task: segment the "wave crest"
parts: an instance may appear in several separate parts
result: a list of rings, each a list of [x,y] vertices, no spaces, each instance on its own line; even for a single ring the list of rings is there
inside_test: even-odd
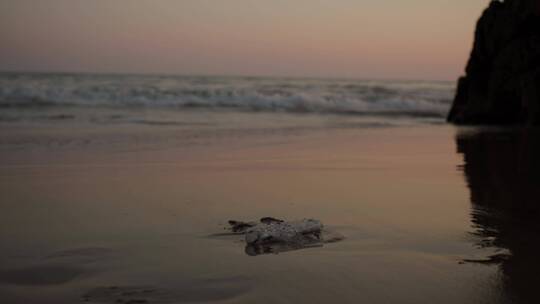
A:
[[[29,74],[19,75],[0,75],[0,107],[103,107],[216,108],[225,108],[246,111],[264,111],[306,113],[323,113],[361,115],[402,115],[428,117],[444,117],[449,108],[454,88],[453,84],[437,82],[399,82],[301,79],[239,78],[206,77],[136,76],[64,75]]]

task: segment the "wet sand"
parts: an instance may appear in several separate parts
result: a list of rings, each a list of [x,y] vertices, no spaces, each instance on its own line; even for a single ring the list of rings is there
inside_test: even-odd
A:
[[[0,131],[0,228],[0,293],[3,303],[321,303],[526,303],[530,296],[510,283],[530,278],[521,265],[532,262],[530,258],[536,250],[502,241],[485,244],[485,240],[503,240],[525,233],[519,227],[502,238],[497,234],[509,224],[491,223],[492,210],[475,189],[485,186],[481,181],[491,163],[483,163],[485,140],[479,141],[478,131],[442,125],[428,125],[397,127],[296,129],[262,128],[219,129],[170,126],[121,126],[73,125],[63,122],[48,126],[4,124]],[[240,236],[215,236],[223,231],[229,219],[252,220],[267,216],[288,219],[316,218],[346,239],[319,247],[250,257]],[[499,183],[489,185],[510,196],[524,188],[501,178]],[[489,258],[500,253],[505,258],[494,263],[475,263]],[[524,139],[517,139],[505,146],[509,154]],[[534,179],[524,177],[521,182],[534,190]],[[482,229],[492,231],[490,235],[481,234]],[[507,255],[514,250],[519,250],[519,255]],[[528,209],[539,210],[531,202]],[[463,137],[469,140],[465,149]],[[509,158],[502,155],[500,163]]]

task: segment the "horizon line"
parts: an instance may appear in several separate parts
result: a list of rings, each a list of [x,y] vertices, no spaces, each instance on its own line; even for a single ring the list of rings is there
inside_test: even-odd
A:
[[[190,74],[179,73],[161,72],[101,72],[79,71],[67,71],[57,70],[53,71],[33,70],[4,70],[0,69],[0,74],[40,74],[63,75],[90,75],[113,76],[146,76],[169,77],[194,77],[239,78],[280,79],[301,79],[324,80],[340,80],[363,81],[384,81],[407,82],[455,82],[458,80],[440,79],[428,79],[406,78],[386,78],[376,77],[372,78],[348,76],[298,76],[270,75],[260,74],[256,75],[236,74],[233,73],[229,74],[194,73]]]

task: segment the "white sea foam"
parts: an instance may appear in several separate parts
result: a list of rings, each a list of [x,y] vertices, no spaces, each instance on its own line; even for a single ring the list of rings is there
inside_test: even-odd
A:
[[[436,82],[332,80],[308,79],[196,77],[148,76],[89,75],[45,74],[0,74],[0,107],[6,108],[61,107],[105,107],[126,108],[135,107],[188,109],[195,108],[230,109],[244,111],[256,111],[333,114],[370,115],[400,115],[424,117],[444,117],[448,111],[454,88],[452,83]]]

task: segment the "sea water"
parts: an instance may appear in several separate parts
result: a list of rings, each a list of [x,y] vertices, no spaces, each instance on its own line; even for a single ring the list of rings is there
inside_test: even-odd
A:
[[[538,142],[535,130],[459,128],[444,123],[455,86],[450,82],[168,76],[4,73],[0,75],[0,303],[118,303],[122,302],[177,303],[533,303],[536,296],[538,241]],[[342,236],[338,242],[294,250],[251,252],[241,236],[223,236],[228,220],[255,221],[263,216],[287,220],[318,219],[327,229]]]

